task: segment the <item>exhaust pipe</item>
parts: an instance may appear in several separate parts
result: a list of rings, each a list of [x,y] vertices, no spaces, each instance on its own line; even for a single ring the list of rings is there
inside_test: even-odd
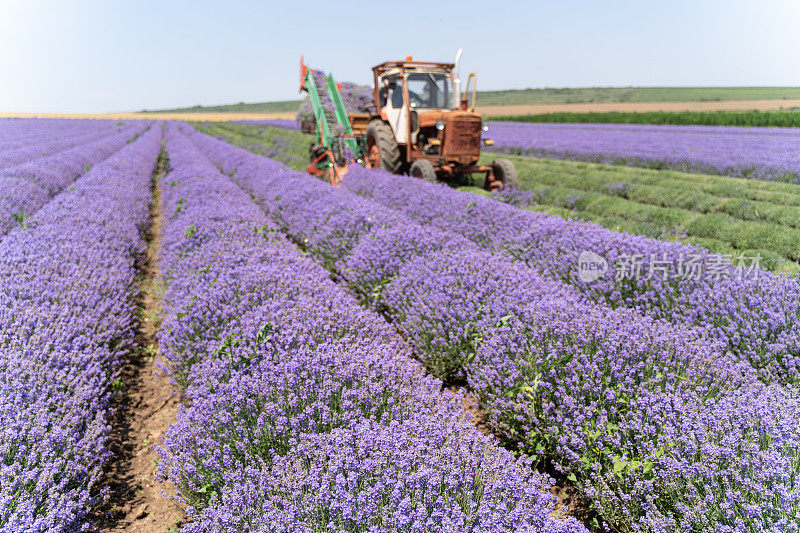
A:
[[[459,48],[456,55],[454,63],[455,63],[454,72],[454,82],[453,99],[452,108],[455,109],[460,109],[461,105],[461,81],[459,76],[460,66],[460,61],[462,53],[462,49]]]

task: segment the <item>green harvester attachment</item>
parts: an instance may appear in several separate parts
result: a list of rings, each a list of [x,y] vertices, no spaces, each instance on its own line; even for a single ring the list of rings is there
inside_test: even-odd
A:
[[[301,83],[300,92],[304,90],[308,93],[315,119],[317,143],[310,146],[310,163],[306,170],[311,174],[329,179],[334,185],[338,185],[348,168],[349,163],[354,160],[363,160],[366,150],[366,145],[364,137],[355,135],[342,99],[340,90],[331,73],[325,80],[327,90],[333,105],[334,116],[336,123],[332,129],[318,90],[313,70],[304,65],[301,57]]]

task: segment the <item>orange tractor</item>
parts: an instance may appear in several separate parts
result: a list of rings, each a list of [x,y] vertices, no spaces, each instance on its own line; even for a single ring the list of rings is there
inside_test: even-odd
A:
[[[331,129],[316,86],[313,71],[301,62],[301,91],[307,91],[314,111],[318,143],[311,146],[309,173],[328,178],[336,185],[345,176],[349,162],[358,162],[369,168],[381,168],[396,174],[406,173],[433,182],[443,179],[464,179],[468,174],[483,173],[485,189],[496,189],[506,184],[517,185],[516,169],[508,159],[498,158],[490,165],[478,165],[481,144],[492,145],[491,139],[482,139],[482,132],[489,130],[475,110],[476,90],[476,73],[469,74],[464,91],[461,95],[457,66],[460,50],[455,63],[424,62],[414,61],[409,57],[404,61],[389,61],[373,67],[374,86],[373,93],[375,111],[371,113],[347,113],[338,87],[331,74],[325,81],[332,102],[337,123],[335,134]],[[471,80],[472,84],[471,102],[467,95]]]

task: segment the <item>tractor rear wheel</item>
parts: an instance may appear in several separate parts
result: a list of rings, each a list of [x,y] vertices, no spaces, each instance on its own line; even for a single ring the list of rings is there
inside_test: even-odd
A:
[[[431,162],[425,159],[417,159],[410,165],[409,174],[414,177],[420,178],[432,183],[437,183],[437,176],[434,168]]]
[[[514,187],[518,187],[518,178],[516,170],[513,164],[510,160],[503,158],[498,158],[492,164],[492,169],[495,180],[501,182],[503,186],[509,185]]]
[[[403,163],[400,150],[392,129],[387,123],[379,120],[374,120],[369,123],[366,132],[367,154],[367,168],[382,168],[392,173],[397,174],[401,171]]]

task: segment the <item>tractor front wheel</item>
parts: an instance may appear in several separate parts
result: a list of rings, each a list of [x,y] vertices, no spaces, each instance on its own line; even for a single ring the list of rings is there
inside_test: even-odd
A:
[[[437,176],[434,168],[431,162],[425,159],[417,159],[410,165],[409,174],[414,177],[420,178],[432,183],[437,183]]]
[[[367,168],[382,168],[392,173],[396,174],[400,173],[403,163],[400,150],[392,129],[388,124],[380,120],[374,120],[369,123],[366,132],[367,156]]]
[[[515,168],[513,164],[510,160],[503,158],[498,158],[492,164],[492,171],[495,181],[501,182],[503,186],[509,186],[518,187],[518,176]]]

